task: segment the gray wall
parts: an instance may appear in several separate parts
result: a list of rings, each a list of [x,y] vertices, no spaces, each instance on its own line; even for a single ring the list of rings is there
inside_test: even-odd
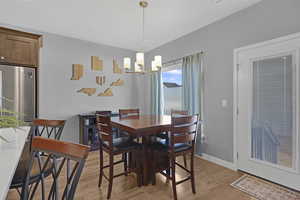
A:
[[[41,50],[39,74],[39,117],[51,119],[66,119],[67,121],[63,134],[63,140],[79,142],[79,135],[78,114],[91,112],[97,110],[109,110],[116,111],[120,108],[129,108],[136,107],[138,100],[132,97],[138,96],[134,89],[134,75],[124,74],[120,75],[112,73],[112,59],[116,57],[121,67],[123,56],[133,56],[135,52],[127,50],[93,43],[80,40],[42,32],[43,36],[44,44]],[[95,75],[106,75],[106,85],[98,88],[96,94],[107,88],[111,82],[121,78],[125,81],[125,85],[121,87],[113,87],[114,97],[98,97],[95,95],[90,97],[84,94],[75,92],[84,87],[97,87]],[[72,75],[72,64],[84,64],[85,70],[85,76],[79,81],[70,80]],[[104,60],[104,73],[91,71],[91,56],[98,56]],[[4,24],[3,26],[15,28]]]
[[[300,31],[300,0],[263,0],[262,2],[228,17],[222,20],[207,26],[183,37],[153,50],[146,55],[150,58],[157,54],[162,55],[164,61],[170,60],[204,50],[205,54],[205,61],[204,114],[205,124],[204,133],[207,138],[207,142],[202,147],[202,151],[208,154],[230,162],[233,162],[233,108],[232,104],[233,100],[233,49],[255,43],[260,42]],[[143,81],[145,85],[140,91],[143,104],[148,106],[144,107],[144,112],[149,112],[149,91],[150,86],[148,77],[144,77]],[[221,99],[227,99],[229,103],[227,108],[221,108]],[[143,95],[147,89],[148,95]]]
[[[95,44],[74,39],[48,34],[44,34],[44,46],[41,53],[40,82],[40,117],[51,118],[58,118],[67,119],[66,129],[63,134],[65,140],[78,141],[79,136],[78,129],[78,119],[77,114],[90,112],[97,110],[109,110],[116,111],[120,108],[136,107],[136,99],[133,98],[134,95],[132,75],[121,75],[112,73],[112,59],[116,57],[121,67],[123,56],[132,56],[134,52],[126,50],[105,46]],[[105,97],[89,96],[75,92],[82,87],[97,87],[95,78],[96,74],[101,74],[106,76],[106,85],[98,88],[96,94],[106,89],[111,82],[121,78],[125,80],[125,85],[120,87],[113,87],[114,97]],[[79,81],[71,81],[72,72],[71,68],[74,63],[84,64],[85,68],[85,76]],[[104,73],[91,71],[90,62],[92,54],[98,56],[104,60]]]

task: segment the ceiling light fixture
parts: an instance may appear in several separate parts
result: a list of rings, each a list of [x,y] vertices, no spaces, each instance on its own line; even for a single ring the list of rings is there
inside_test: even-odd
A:
[[[131,60],[129,57],[125,57],[124,60],[124,66],[125,72],[130,73],[141,73],[145,73],[145,61],[144,52],[142,51],[136,53],[136,60],[134,64],[134,71],[132,72],[131,69]],[[140,0],[139,5],[142,9],[142,43],[144,43],[145,21],[145,8],[147,8],[148,4],[148,2],[146,1],[141,1]],[[151,64],[151,68],[150,71],[154,72],[159,71],[162,66],[162,57],[158,55],[154,57],[154,59]]]

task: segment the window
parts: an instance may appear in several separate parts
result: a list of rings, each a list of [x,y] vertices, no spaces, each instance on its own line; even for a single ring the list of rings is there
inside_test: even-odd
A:
[[[182,69],[181,64],[179,65],[175,65],[168,67],[166,67],[162,73],[163,86],[164,98],[164,103],[165,107],[164,110],[164,114],[168,114],[167,115],[171,114],[171,109],[180,110],[182,109]]]

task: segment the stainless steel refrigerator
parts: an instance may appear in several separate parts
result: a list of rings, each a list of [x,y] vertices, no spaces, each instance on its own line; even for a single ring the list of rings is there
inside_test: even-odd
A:
[[[20,118],[26,122],[31,122],[36,116],[37,105],[36,98],[36,70],[33,68],[12,66],[0,65],[0,107],[11,110],[16,112],[21,113]]]

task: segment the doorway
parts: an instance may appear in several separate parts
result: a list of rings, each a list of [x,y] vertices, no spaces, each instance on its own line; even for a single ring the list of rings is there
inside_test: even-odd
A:
[[[299,156],[300,149],[299,134],[299,71],[300,34],[297,34],[242,48],[235,50],[235,70],[234,77],[235,99],[234,106],[235,110],[234,115],[235,145],[235,160],[238,169],[263,178],[300,191]]]

